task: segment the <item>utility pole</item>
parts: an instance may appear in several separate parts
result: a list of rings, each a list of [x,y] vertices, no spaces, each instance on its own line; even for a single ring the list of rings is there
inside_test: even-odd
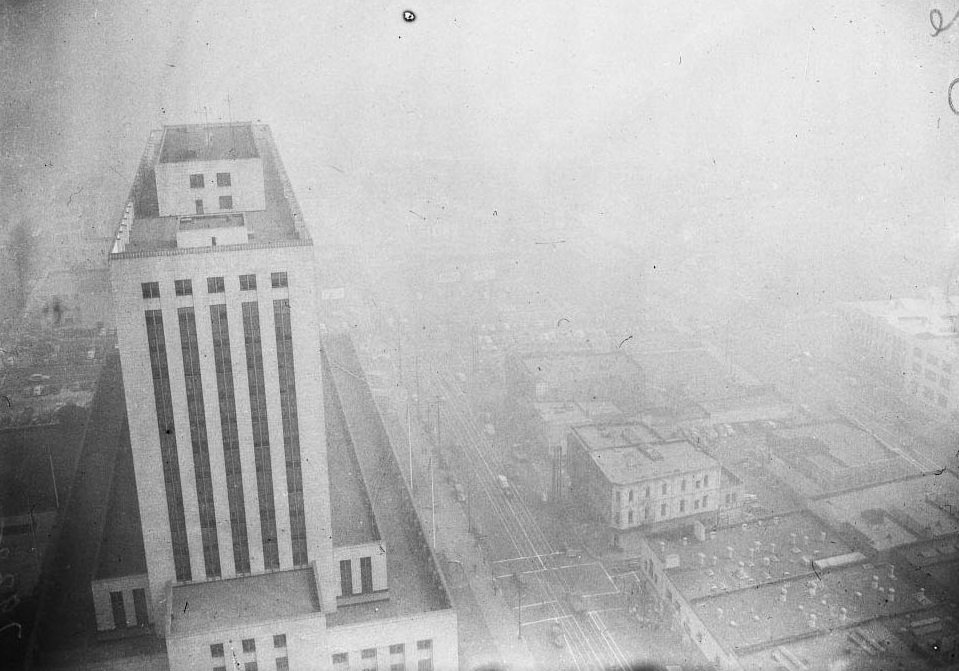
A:
[[[434,551],[436,546],[436,530],[435,507],[435,493],[433,473],[432,456],[431,454],[429,461],[430,488],[431,498],[431,512],[432,534],[432,544]]]
[[[408,440],[409,458],[409,483],[411,494],[413,490],[413,449],[411,435],[411,423],[409,399],[407,397],[406,411]]]
[[[523,586],[520,574],[518,573],[513,573],[513,579],[517,589],[518,601],[518,611],[517,615],[518,619],[518,639],[522,639],[522,606]]]
[[[468,528],[468,533],[472,533],[473,529],[472,522],[471,510],[472,490],[472,478],[467,479],[467,506]]]
[[[421,391],[418,358],[418,354],[414,354],[414,358],[416,391],[417,413],[418,422],[422,421],[420,401],[421,397]]]

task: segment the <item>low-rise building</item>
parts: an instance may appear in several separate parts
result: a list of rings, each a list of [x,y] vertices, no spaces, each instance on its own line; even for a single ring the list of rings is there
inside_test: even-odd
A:
[[[632,422],[613,425],[589,425],[573,427],[568,436],[568,456],[573,495],[599,520],[617,531],[646,527],[653,524],[696,516],[717,515],[721,509],[740,508],[743,502],[742,487],[717,461],[684,440],[663,441],[658,434],[644,424]]]
[[[948,612],[946,601],[888,560],[869,559],[813,515],[804,511],[711,530],[699,524],[635,539],[637,575],[641,576],[647,599],[667,603],[666,614],[676,622],[690,642],[720,669],[832,669],[835,662],[843,662],[839,668],[932,668],[947,660],[934,641],[955,648],[956,622]],[[915,664],[883,666],[885,656],[898,663],[915,658]]]
[[[640,406],[644,391],[643,371],[631,358],[621,351],[603,352],[579,352],[528,354],[507,357],[507,377],[513,397],[527,399],[531,402],[610,401],[626,412],[633,412]]]

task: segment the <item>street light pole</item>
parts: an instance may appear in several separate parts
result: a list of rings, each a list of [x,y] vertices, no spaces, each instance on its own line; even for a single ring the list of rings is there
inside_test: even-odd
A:
[[[518,639],[522,639],[522,605],[523,587],[520,575],[518,573],[514,573],[513,577],[517,588],[518,600]]]

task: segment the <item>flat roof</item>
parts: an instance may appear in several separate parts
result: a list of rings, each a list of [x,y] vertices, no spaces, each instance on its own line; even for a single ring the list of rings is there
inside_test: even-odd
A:
[[[613,402],[606,400],[595,400],[593,401],[577,401],[578,404],[589,417],[606,416],[612,415],[613,416],[622,414],[621,409]]]
[[[600,468],[607,479],[613,484],[624,485],[677,474],[703,470],[718,467],[716,460],[701,452],[686,440],[650,445],[639,445],[590,451],[589,455]]]
[[[335,626],[451,608],[451,602],[438,566],[425,539],[426,532],[417,514],[401,472],[386,450],[393,450],[385,425],[348,336],[335,335],[324,340],[323,361],[324,375],[332,381],[331,389],[338,398],[352,442],[356,446],[355,455],[365,483],[375,482],[375,486],[368,488],[372,508],[386,553],[389,582],[389,600],[341,606],[327,616],[328,626]]]
[[[848,554],[854,549],[808,512],[798,512],[779,517],[764,519],[707,532],[704,541],[697,541],[691,527],[649,536],[650,546],[662,560],[672,555],[677,565],[666,571],[674,585],[687,599],[694,600],[803,575],[814,575],[810,561]]]
[[[575,402],[561,401],[550,401],[546,402],[536,402],[532,404],[537,413],[543,421],[554,423],[575,424],[588,422],[588,418],[581,408]]]
[[[823,510],[841,523],[847,522],[867,537],[875,549],[884,550],[929,538],[959,534],[959,519],[956,515],[956,503],[959,499],[959,480],[953,472],[947,470],[938,475],[929,474],[861,489],[820,499]],[[870,514],[865,511],[882,511],[882,515]]]
[[[856,468],[879,461],[896,457],[897,455],[883,446],[876,438],[857,427],[845,422],[833,421],[771,430],[772,435],[781,439],[779,449],[794,450],[801,453],[815,453],[817,449],[826,457],[833,468]]]
[[[912,337],[937,339],[951,344],[959,341],[959,334],[953,326],[952,316],[959,314],[959,297],[953,296],[946,297],[941,291],[932,290],[929,296],[921,298],[902,297],[889,300],[866,301],[843,303],[847,307],[853,308],[883,321],[895,330]]]
[[[176,585],[172,586],[170,636],[189,636],[208,631],[307,615],[321,612],[313,568],[299,568],[221,580]]]
[[[536,378],[551,378],[560,377],[565,378],[593,377],[597,375],[624,372],[618,367],[631,368],[634,373],[641,372],[639,366],[628,355],[620,351],[603,352],[591,351],[524,354],[519,357],[526,371]]]
[[[275,145],[269,127],[264,124],[249,124],[251,138],[262,160],[265,194],[265,211],[242,211],[243,223],[252,237],[249,244],[253,246],[268,243],[310,244],[310,237]],[[128,238],[120,249],[111,254],[111,258],[122,258],[135,254],[156,254],[177,251],[176,233],[183,217],[175,216],[160,217],[154,166],[162,144],[155,139],[161,134],[155,130],[152,139],[148,144],[130,193],[132,208],[132,221],[129,225]],[[231,250],[235,245],[222,245],[215,248],[202,248],[219,252]],[[193,217],[194,222],[202,221],[201,217]],[[124,226],[121,222],[121,234]]]
[[[572,429],[587,450],[591,451],[630,446],[641,444],[652,444],[662,442],[661,436],[646,424],[641,422],[623,422],[611,424],[598,423],[574,427]]]
[[[354,545],[380,540],[367,490],[357,459],[354,445],[348,429],[340,400],[328,371],[324,371],[323,379],[324,389],[324,405],[327,439],[327,455],[330,490],[331,518],[333,537],[334,547]]]
[[[759,585],[754,588],[727,593],[695,602],[694,607],[706,627],[738,655],[818,631],[825,632],[881,617],[892,617],[937,603],[899,572],[890,578],[888,564],[865,563],[847,568],[822,572],[818,575],[807,575],[777,583]],[[894,599],[889,598],[889,588],[894,589]],[[811,624],[811,615],[815,615],[815,629]],[[781,601],[784,589],[786,597]],[[845,617],[840,614],[844,607]]]
[[[158,161],[162,163],[246,159],[257,158],[259,154],[253,135],[252,124],[248,122],[239,123],[181,125],[165,127]]]
[[[639,364],[645,372],[650,386],[679,390],[681,394],[699,403],[709,400],[741,396],[758,386],[762,386],[759,381],[738,368],[731,369],[707,349],[680,349],[651,351],[633,350],[631,355]]]
[[[910,622],[929,617],[931,611],[922,611],[897,617],[865,622],[853,627],[823,632],[819,635],[767,647],[739,658],[744,671],[766,671],[770,669],[791,668],[782,661],[788,659],[797,660],[808,669],[826,669],[833,665],[845,669],[868,669],[872,671],[900,671],[905,668],[914,671],[927,671],[940,665],[931,664],[913,649],[903,629],[908,633]],[[950,628],[955,631],[954,623]]]

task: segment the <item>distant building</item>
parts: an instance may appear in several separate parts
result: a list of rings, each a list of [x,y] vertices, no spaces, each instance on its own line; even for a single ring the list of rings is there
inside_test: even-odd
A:
[[[857,367],[865,367],[865,373],[874,374],[891,386],[899,389],[925,407],[947,416],[959,411],[959,381],[953,375],[959,371],[959,298],[931,291],[929,296],[922,298],[896,298],[891,300],[844,303],[839,306],[840,322],[840,337],[851,363]]]
[[[422,669],[454,667],[457,656],[456,618],[432,556],[416,538],[416,513],[398,520],[391,510],[413,510],[403,504],[403,483],[378,482],[379,489],[396,492],[391,507],[371,505],[355,443],[356,421],[376,421],[372,398],[352,399],[345,415],[320,354],[317,284],[312,242],[267,126],[242,123],[168,127],[152,133],[115,239],[110,265],[145,560],[145,580],[113,575],[93,585],[100,629],[119,626],[117,606],[107,611],[104,590],[139,622],[138,603],[146,599],[149,620],[166,642],[171,669],[346,668],[357,663]],[[419,571],[389,571],[390,562],[417,564]],[[388,450],[390,444],[381,442],[361,450]],[[400,555],[392,561],[385,548]]]
[[[650,526],[694,516],[708,516],[715,519],[721,511],[740,510],[743,503],[742,485],[713,458],[700,451],[685,440],[664,441],[651,429],[640,422],[609,425],[589,425],[573,427],[568,436],[569,471],[573,493],[597,520],[609,525],[616,532]]]
[[[600,352],[579,351],[575,352],[526,354],[509,357],[507,361],[507,373],[512,395],[530,402],[565,401],[610,401],[625,412],[632,412],[640,407],[644,392],[644,381],[643,370],[628,356],[621,352]]]

